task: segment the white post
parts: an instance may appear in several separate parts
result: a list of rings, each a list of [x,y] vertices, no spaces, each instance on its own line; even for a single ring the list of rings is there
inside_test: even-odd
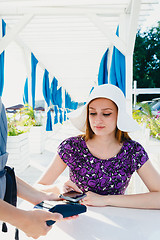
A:
[[[128,10],[126,12],[128,16],[126,19],[126,26],[127,40],[126,38],[127,53],[125,57],[126,63],[126,92],[127,106],[127,110],[130,115],[132,114],[132,91],[133,73],[133,53],[136,35],[137,30],[139,13],[140,9],[140,0],[132,0]]]
[[[134,108],[136,106],[137,98],[136,92],[137,86],[137,82],[138,81],[134,80]]]
[[[113,46],[112,44],[109,48],[108,55],[107,67],[108,71],[108,83],[110,83],[110,73],[112,58],[113,50]]]
[[[141,0],[132,0],[130,6],[131,8],[129,14],[127,34],[127,54],[133,54],[135,42],[136,35],[137,31],[139,15],[140,10]]]
[[[0,40],[2,37],[2,19],[0,19]]]
[[[132,54],[128,55],[126,53],[125,57],[126,67],[126,101],[127,102],[126,109],[129,115],[130,114],[131,116],[132,112],[132,89],[133,67],[133,62],[132,60],[133,56]],[[124,41],[126,46],[127,46],[127,41],[128,23],[130,18],[129,14],[125,13],[120,16],[119,31],[119,37]]]
[[[126,55],[126,59],[125,57],[126,63],[126,95],[127,105],[126,107],[128,114],[132,115],[132,87],[133,71],[133,55]]]

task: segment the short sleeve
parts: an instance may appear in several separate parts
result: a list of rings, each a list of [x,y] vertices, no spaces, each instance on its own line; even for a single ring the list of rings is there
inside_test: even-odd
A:
[[[57,152],[61,159],[71,168],[73,167],[75,160],[75,149],[74,138],[69,138],[65,140],[58,146],[58,148]]]
[[[133,146],[132,147],[132,151],[131,149],[132,154],[131,159],[132,157],[132,162],[131,171],[132,173],[137,170],[143,166],[143,163],[144,165],[149,158],[148,159],[148,155],[147,152],[145,150],[142,145],[137,142],[134,142]]]

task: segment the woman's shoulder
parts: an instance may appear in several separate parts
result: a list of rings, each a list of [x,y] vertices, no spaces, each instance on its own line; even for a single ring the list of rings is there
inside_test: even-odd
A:
[[[75,145],[76,143],[76,145],[84,141],[84,138],[80,135],[76,136],[70,137],[62,141],[60,145],[69,145],[67,144],[71,145]]]
[[[138,142],[134,140],[130,139],[130,140],[125,141],[123,145],[125,149],[131,150],[132,149],[135,151],[145,151],[144,147]]]

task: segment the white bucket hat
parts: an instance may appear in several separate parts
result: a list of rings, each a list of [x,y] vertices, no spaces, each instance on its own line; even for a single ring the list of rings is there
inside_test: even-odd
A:
[[[81,107],[74,111],[69,114],[69,118],[72,123],[76,128],[82,132],[85,132],[86,130],[87,109],[87,105],[93,100],[99,98],[106,98],[111,100],[116,104],[118,108],[117,127],[120,130],[124,132],[130,132],[138,130],[140,128],[138,124],[132,117],[127,114],[126,109],[126,100],[122,91],[117,86],[110,84],[105,84],[95,87],[93,90],[90,94],[86,103],[83,107]]]

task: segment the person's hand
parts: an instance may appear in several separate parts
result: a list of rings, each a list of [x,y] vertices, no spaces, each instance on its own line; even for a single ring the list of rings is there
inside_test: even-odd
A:
[[[82,204],[90,206],[95,206],[99,207],[106,206],[105,199],[103,195],[100,195],[90,191],[86,192],[86,194],[87,196],[80,201]]]
[[[29,201],[33,204],[36,205],[43,201],[47,200],[48,201],[58,201],[60,200],[57,194],[56,194],[52,192],[46,192],[37,190],[37,191],[35,195],[35,196],[32,197],[32,201]]]
[[[52,213],[48,211],[40,210],[34,209],[36,210],[28,211],[23,211],[23,213],[21,217],[17,219],[17,224],[15,224],[16,226],[24,232],[25,232],[27,236],[36,239],[41,236],[43,236],[47,234],[50,229],[51,231],[52,226],[47,226],[46,221],[49,220],[58,221],[63,219],[63,217],[61,214],[57,213]]]
[[[73,191],[71,190],[78,192],[82,193],[82,192],[77,186],[77,185],[70,180],[68,180],[68,181],[64,183],[63,190],[64,192]]]
[[[43,200],[44,202],[44,200],[51,201],[59,201],[60,200],[57,194],[50,192],[46,193],[45,194]]]

